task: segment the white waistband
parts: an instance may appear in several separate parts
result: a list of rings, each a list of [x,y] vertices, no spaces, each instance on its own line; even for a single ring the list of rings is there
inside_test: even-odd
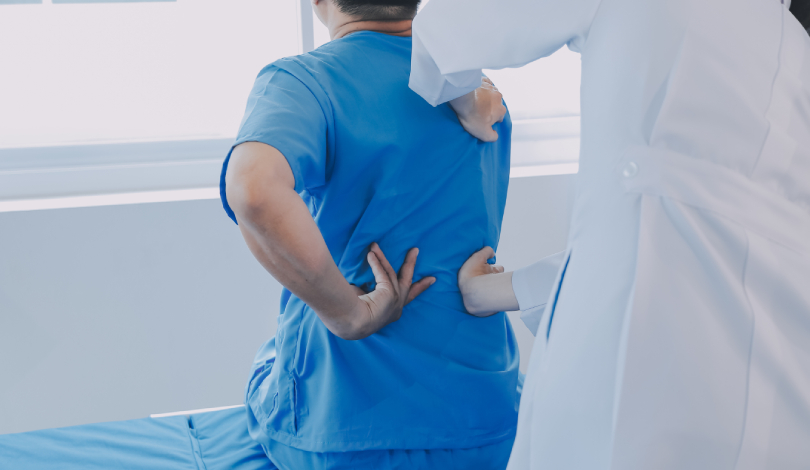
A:
[[[618,168],[625,191],[666,197],[716,213],[737,223],[748,229],[798,252],[810,255],[810,214],[788,199],[767,189],[741,174],[723,166],[668,150],[642,146],[628,149]]]

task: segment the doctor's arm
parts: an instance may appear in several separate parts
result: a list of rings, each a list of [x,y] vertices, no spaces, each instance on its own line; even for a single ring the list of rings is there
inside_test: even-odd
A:
[[[458,282],[465,306],[470,314],[481,317],[486,316],[502,311],[511,311],[520,310],[524,312],[521,316],[529,328],[534,331],[539,323],[539,318],[532,318],[540,315],[557,283],[560,271],[567,258],[565,252],[560,252],[544,258],[533,264],[512,272],[505,272],[502,266],[488,264],[488,260],[496,256],[492,247],[485,247],[472,255],[464,264],[458,273]]]
[[[490,247],[486,247],[472,255],[464,264],[458,272],[458,283],[465,307],[471,315],[482,317],[491,315],[501,311],[512,311],[520,309],[512,286],[512,272],[505,272],[502,266],[488,264],[487,260],[495,256],[494,250]]]
[[[420,11],[413,23],[413,42],[411,71],[409,87],[434,106],[449,101],[463,123],[470,120],[453,100],[466,96],[467,106],[475,104],[476,95],[469,95],[481,85],[482,69],[498,69],[521,66],[550,54],[567,44],[574,50],[580,50],[584,45],[601,0],[465,0],[461,2],[454,0],[433,0]],[[474,126],[463,126],[472,134],[484,140],[492,133],[479,131],[488,120],[476,117],[480,121]]]
[[[247,142],[236,147],[231,156],[226,177],[226,197],[235,214],[245,241],[256,258],[271,275],[314,310],[330,331],[343,339],[352,340],[365,338],[398,319],[404,306],[435,282],[435,278],[427,277],[411,285],[418,249],[409,250],[398,276],[377,245],[373,244],[367,258],[378,285],[373,292],[366,294],[348,283],[334,262],[324,240],[305,203],[295,191],[295,180],[288,162],[278,150],[266,144],[255,142]]]

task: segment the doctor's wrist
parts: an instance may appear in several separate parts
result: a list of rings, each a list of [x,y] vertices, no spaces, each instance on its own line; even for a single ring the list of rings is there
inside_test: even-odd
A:
[[[493,275],[482,275],[465,279],[459,283],[459,287],[465,308],[469,314],[476,316],[487,316],[496,312],[488,308],[488,304],[493,302],[487,302],[487,291],[488,277]]]
[[[512,287],[512,272],[500,273],[486,274],[468,278],[460,282],[459,286],[465,307],[471,315],[482,317],[487,316],[503,311],[518,310],[518,303]]]

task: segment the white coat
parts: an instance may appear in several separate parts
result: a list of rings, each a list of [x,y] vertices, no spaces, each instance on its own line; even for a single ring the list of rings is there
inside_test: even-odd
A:
[[[567,249],[551,294],[519,295],[522,310],[544,304],[520,408],[518,431],[509,469],[708,469],[810,469],[810,37],[780,0],[432,0],[415,19],[411,87],[434,106],[476,88],[482,68],[516,67],[548,55],[564,45],[582,54],[581,149],[578,191]],[[514,285],[532,284],[532,268],[515,272]]]

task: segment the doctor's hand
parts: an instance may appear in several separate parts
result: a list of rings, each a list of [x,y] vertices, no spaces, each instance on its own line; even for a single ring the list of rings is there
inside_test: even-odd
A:
[[[418,254],[418,248],[412,248],[407,254],[404,262],[397,274],[388,261],[377,243],[373,243],[367,258],[375,277],[376,287],[374,291],[358,296],[367,309],[365,326],[362,338],[366,337],[400,318],[404,307],[431,286],[436,281],[435,277],[427,277],[420,279],[417,283],[412,283],[413,275]],[[355,287],[359,294],[362,290]]]
[[[485,142],[495,142],[498,138],[498,134],[493,128],[494,124],[503,121],[506,111],[501,94],[489,78],[482,77],[482,83],[480,87],[473,91],[449,102],[450,106],[456,113],[464,129],[475,137]]]
[[[465,307],[470,314],[481,317],[486,316],[502,311],[518,310],[518,303],[513,291],[511,282],[512,272],[504,272],[503,266],[489,264],[488,260],[495,256],[494,250],[490,247],[485,247],[472,255],[462,266],[458,274],[458,283]]]

